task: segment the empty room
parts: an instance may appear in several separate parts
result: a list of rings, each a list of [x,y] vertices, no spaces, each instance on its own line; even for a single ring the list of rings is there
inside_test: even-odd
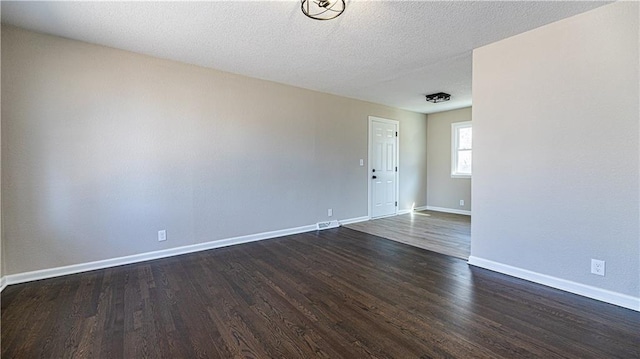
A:
[[[410,1],[294,0],[286,1],[144,2],[1,2],[0,357],[9,358],[640,358],[640,3],[633,1],[448,2]]]

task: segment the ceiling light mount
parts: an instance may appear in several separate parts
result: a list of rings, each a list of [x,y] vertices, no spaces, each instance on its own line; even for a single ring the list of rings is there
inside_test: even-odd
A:
[[[301,7],[304,14],[310,18],[317,20],[328,20],[336,18],[344,12],[346,5],[345,0],[301,0]]]
[[[451,97],[451,95],[443,92],[438,92],[440,93],[429,94],[431,95],[426,95],[426,101],[434,103],[449,101]]]

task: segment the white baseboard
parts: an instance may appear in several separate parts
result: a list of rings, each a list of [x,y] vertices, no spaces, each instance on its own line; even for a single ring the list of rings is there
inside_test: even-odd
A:
[[[469,256],[468,264],[490,270],[547,286],[615,305],[637,311],[640,311],[640,297],[635,297],[567,280],[500,263],[472,256]]]
[[[362,217],[358,217],[349,219],[341,220],[339,221],[340,225],[346,225],[361,222],[368,221],[370,218],[368,216],[364,216]]]
[[[8,275],[2,278],[3,286],[38,280],[112,267],[180,255],[239,244],[279,237],[312,231],[316,231],[316,224],[255,234],[235,237],[208,242],[156,251],[96,261],[34,271]]]
[[[317,230],[316,225],[308,225],[299,227],[260,233],[217,240],[209,242],[179,247],[108,259],[34,271],[15,274],[5,276],[0,279],[0,290],[9,285],[78,273],[152,260],[212,249],[268,239],[290,235],[313,231]],[[370,219],[365,216],[338,221],[341,224],[345,224],[361,222]]]
[[[422,206],[418,207],[414,207],[413,209],[408,209],[398,210],[397,215],[407,214],[415,211],[419,211],[426,210],[427,208],[427,206]]]
[[[426,206],[425,210],[429,210],[441,212],[456,214],[467,215],[471,216],[471,211],[466,210],[462,210],[447,208],[442,207]]]

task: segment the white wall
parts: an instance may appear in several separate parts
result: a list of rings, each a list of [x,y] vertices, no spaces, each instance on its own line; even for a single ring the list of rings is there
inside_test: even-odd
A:
[[[451,152],[452,148],[451,123],[471,121],[472,117],[472,110],[470,106],[466,108],[430,114],[427,117],[427,206],[431,207],[444,208],[456,211],[471,211],[471,178],[451,178]],[[459,200],[464,200],[464,206],[459,205]]]
[[[640,310],[637,300],[640,296],[639,123],[639,11],[637,2],[617,2],[475,50],[473,56],[473,91],[474,151],[472,245],[470,262],[490,267],[597,298],[614,301]],[[606,260],[606,277],[590,274],[590,258]]]
[[[361,158],[366,162],[368,115],[400,120],[400,209],[426,205],[426,116],[378,105],[89,44],[7,27],[2,30],[2,194],[7,275],[152,251],[245,235],[308,225],[327,219],[327,209],[332,207],[335,220],[367,216],[367,169],[358,165]],[[155,238],[159,229],[167,229],[168,241],[159,243]]]

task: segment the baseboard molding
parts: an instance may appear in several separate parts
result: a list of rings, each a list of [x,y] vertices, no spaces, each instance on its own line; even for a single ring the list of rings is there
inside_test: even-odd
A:
[[[156,251],[102,260],[34,271],[8,275],[2,278],[2,288],[7,285],[15,284],[90,271],[123,265],[142,262],[196,252],[223,247],[268,239],[312,231],[316,231],[316,224],[255,234],[235,237],[208,242]]]
[[[178,247],[132,255],[66,266],[21,273],[5,276],[0,279],[0,291],[8,285],[21,283],[50,278],[95,270],[158,259],[196,252],[223,247],[239,244],[247,243],[317,230],[316,224],[298,227],[229,238],[191,245]],[[360,222],[369,220],[368,216],[340,220],[339,224],[347,224]]]
[[[466,215],[471,216],[471,211],[466,210],[462,210],[447,208],[430,206],[426,206],[425,209],[435,211],[448,213]]]
[[[411,209],[407,209],[399,210],[397,211],[397,215],[401,215],[410,213],[412,212],[426,210],[427,208],[427,206],[421,206],[419,207],[415,207]]]
[[[508,275],[572,293],[633,310],[640,311],[640,297],[635,297],[567,280],[543,274],[481,258],[470,256],[468,262],[471,265]]]
[[[363,217],[358,217],[349,219],[341,220],[339,221],[340,225],[346,225],[361,222],[368,221],[370,218],[367,216],[361,216]]]

